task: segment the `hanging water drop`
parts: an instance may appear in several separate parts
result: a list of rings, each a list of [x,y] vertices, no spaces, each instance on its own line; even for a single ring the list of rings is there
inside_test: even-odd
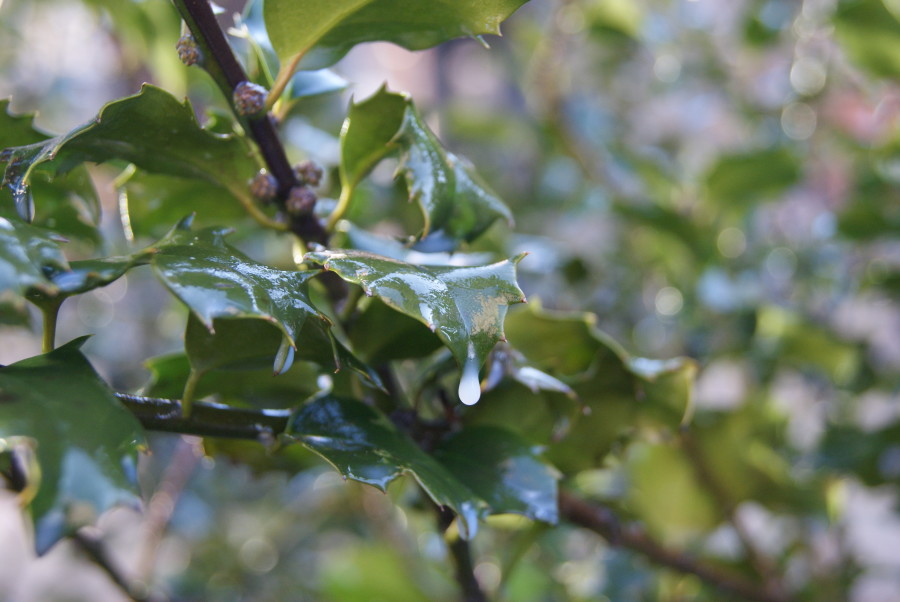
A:
[[[473,405],[479,401],[481,393],[479,377],[479,366],[477,361],[474,357],[470,357],[466,360],[459,385],[458,394],[461,402],[466,405]]]
[[[20,183],[12,189],[12,195],[18,215],[26,222],[31,223],[34,217],[34,203],[30,187],[22,183]]]
[[[295,350],[290,341],[287,337],[283,337],[279,348],[276,354],[274,362],[274,375],[281,375],[288,371],[292,365],[294,358]]]

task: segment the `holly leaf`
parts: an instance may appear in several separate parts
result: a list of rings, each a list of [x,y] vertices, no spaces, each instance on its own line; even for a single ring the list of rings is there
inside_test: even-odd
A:
[[[323,328],[321,320],[306,320],[296,338],[297,348],[288,350],[284,349],[284,336],[277,326],[265,320],[225,318],[214,320],[214,329],[210,330],[197,319],[193,313],[189,316],[185,336],[185,347],[192,369],[204,374],[211,371],[251,370],[276,363],[275,373],[279,376],[290,369],[295,359],[311,361],[323,366],[328,366],[336,372],[346,369],[354,371],[375,387],[382,387],[380,379],[374,371],[355,357],[351,352],[332,336],[330,328]],[[281,356],[282,352],[290,355]]]
[[[321,366],[309,362],[295,361],[289,370],[274,378],[270,359],[263,368],[235,370],[211,370],[202,376],[196,386],[195,395],[198,400],[211,395],[217,395],[224,403],[242,403],[265,408],[284,408],[296,406],[298,400],[305,399],[321,390],[317,380],[322,372]],[[186,353],[177,353],[153,358],[144,363],[151,374],[151,380],[142,389],[142,394],[150,397],[179,398],[191,371],[191,365]],[[273,327],[268,327],[276,333],[275,349],[281,334]]]
[[[94,244],[99,244],[99,234],[97,229],[100,213],[99,199],[85,167],[78,167],[65,174],[53,175],[40,171],[34,175],[34,194],[40,200],[37,207],[33,206],[32,197],[27,190],[18,190],[10,183],[0,189],[0,215],[11,217],[16,215],[33,224],[50,229],[65,235],[84,239]],[[13,158],[13,153],[4,149],[45,142],[50,136],[39,130],[33,124],[34,115],[12,115],[9,111],[9,100],[0,100],[0,152],[0,165]]]
[[[473,537],[477,531],[479,517],[487,511],[487,505],[434,458],[426,453],[401,431],[384,415],[361,402],[326,395],[318,397],[300,407],[290,421],[286,434],[321,456],[336,468],[344,477],[374,486],[384,491],[390,482],[405,473],[410,473],[437,504],[451,508],[458,515],[461,535],[467,539]]]
[[[330,322],[314,308],[308,296],[308,280],[319,271],[287,271],[275,269],[251,260],[236,249],[226,244],[224,238],[230,231],[226,229],[209,228],[196,231],[191,230],[192,218],[186,218],[172,229],[169,234],[152,247],[153,255],[151,262],[154,272],[167,288],[188,307],[210,333],[214,333],[213,320],[219,318],[256,318],[270,322],[278,328],[293,348],[297,347],[296,340],[308,319],[323,330],[329,328]]]
[[[328,250],[308,253],[304,259],[320,264],[327,270],[333,271],[346,281],[360,285],[368,296],[376,296],[392,308],[425,324],[450,350],[463,371],[459,392],[461,400],[468,405],[475,404],[480,396],[478,373],[488,354],[497,342],[504,339],[503,324],[508,305],[525,301],[524,294],[516,283],[515,267],[524,255],[486,266],[474,267],[421,267],[360,251],[346,250]]]
[[[51,232],[27,224],[15,218],[7,219],[0,216],[0,299],[20,305],[22,299],[29,290],[36,290],[49,295],[56,294],[59,289],[48,276],[47,272],[68,270],[69,265],[59,246],[60,238]]]
[[[459,2],[452,0],[337,0],[324,4],[311,0],[267,0],[263,8],[266,27],[271,43],[279,57],[284,61],[299,53],[306,55],[302,64],[307,68],[327,67],[337,61],[357,44],[374,41],[389,41],[412,50],[424,49],[454,38],[467,36],[472,37],[484,34],[500,34],[499,25],[527,0],[487,0]]]
[[[146,83],[138,94],[111,102],[104,106],[96,118],[64,135],[6,151],[9,159],[2,183],[11,189],[17,200],[27,194],[31,176],[40,165],[46,164],[57,172],[64,172],[73,166],[86,161],[100,163],[112,160],[126,161],[150,172],[205,180],[224,188],[244,203],[251,202],[247,182],[258,170],[250,147],[243,137],[214,133],[200,127],[189,101],[180,102],[167,92]]]
[[[76,515],[83,517],[82,508],[88,507],[95,515],[121,502],[136,502],[136,469],[137,451],[144,443],[144,435],[139,423],[116,399],[79,350],[83,338],[71,342],[47,354],[31,358],[0,368],[0,443],[16,438],[27,438],[34,450],[40,473],[36,494],[29,507],[36,525],[35,533],[37,552],[42,554],[67,533],[80,526]]]
[[[506,205],[494,194],[466,160],[447,151],[417,112],[411,100],[405,95],[392,93],[383,88],[374,95],[359,104],[352,104],[341,133],[341,161],[342,203],[349,203],[355,188],[380,160],[395,152],[399,152],[400,162],[398,173],[404,176],[411,201],[416,201],[422,211],[424,226],[418,238],[429,240],[419,243],[426,250],[454,250],[461,241],[472,241],[500,218],[512,223],[512,214]]]
[[[511,345],[537,367],[548,370],[566,382],[575,392],[587,410],[576,418],[564,437],[552,444],[548,450],[548,458],[566,474],[599,466],[617,441],[637,424],[643,422],[670,428],[679,426],[689,420],[692,412],[692,391],[697,368],[696,363],[687,357],[658,360],[631,356],[618,344],[595,327],[595,317],[591,314],[567,314],[547,312],[533,306],[529,310],[514,312],[507,318],[506,331]]]
[[[327,460],[345,477],[385,490],[389,483],[404,473],[410,473],[436,503],[450,508],[458,515],[461,535],[468,540],[476,534],[478,519],[490,513],[515,513],[546,522],[555,522],[557,518],[556,471],[538,457],[535,448],[513,433],[498,427],[476,427],[459,432],[441,443],[433,456],[426,453],[384,415],[362,402],[323,394],[301,407],[290,420],[287,434]]]
[[[514,513],[553,524],[558,521],[557,489],[557,471],[539,457],[535,447],[519,436],[503,428],[492,426],[478,426],[467,428],[453,435],[441,444],[435,452],[435,458],[459,480],[488,503],[492,513]]]

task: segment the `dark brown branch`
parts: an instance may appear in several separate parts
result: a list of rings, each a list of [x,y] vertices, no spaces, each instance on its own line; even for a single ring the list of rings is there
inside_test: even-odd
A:
[[[223,32],[216,19],[208,0],[173,0],[176,6],[204,55],[204,68],[208,71],[230,104],[235,87],[242,82],[248,81],[248,77],[232,51]],[[290,190],[300,183],[288,160],[283,146],[267,113],[259,117],[240,120],[256,143],[269,171],[278,183],[278,199],[283,209]],[[322,225],[312,213],[291,216],[291,230],[306,242],[326,244],[328,236]]]
[[[267,441],[286,430],[290,414],[289,410],[253,410],[195,401],[189,418],[185,418],[182,414],[180,401],[174,400],[146,397],[128,394],[116,393],[117,398],[135,415],[144,427],[149,430],[204,436]]]
[[[72,540],[87,557],[96,565],[105,572],[108,577],[132,600],[136,602],[151,602],[151,598],[136,591],[118,569],[113,565],[101,540],[88,534],[83,530],[78,530],[72,536]]]
[[[448,543],[448,547],[454,562],[455,578],[461,589],[461,602],[487,602],[487,598],[476,578],[473,569],[473,565],[469,543],[460,537],[456,537],[454,541]],[[446,508],[436,506],[438,526],[441,532],[445,532],[452,522],[455,513]]]
[[[759,551],[752,538],[737,513],[737,504],[728,491],[719,480],[712,470],[694,438],[688,430],[683,430],[680,439],[685,453],[690,460],[699,481],[708,491],[724,513],[739,539],[751,564],[766,584],[768,590],[774,592],[784,592],[784,588],[778,575],[777,569],[768,557]]]
[[[788,598],[783,593],[771,591],[731,571],[705,563],[683,552],[666,548],[651,538],[637,525],[623,524],[612,510],[588,503],[565,491],[561,491],[559,497],[559,514],[567,521],[597,533],[611,545],[628,549],[644,556],[656,564],[696,576],[708,584],[726,592],[754,602],[787,602]]]

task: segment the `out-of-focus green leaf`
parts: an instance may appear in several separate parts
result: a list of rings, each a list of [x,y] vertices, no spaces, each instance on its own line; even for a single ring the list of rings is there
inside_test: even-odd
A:
[[[403,473],[410,473],[437,504],[451,508],[459,516],[460,532],[467,539],[475,536],[479,517],[487,511],[487,504],[468,488],[436,460],[421,449],[382,414],[360,402],[329,396],[321,396],[300,407],[290,421],[288,434],[326,459],[344,476],[385,490],[388,484]]]
[[[349,82],[330,69],[320,69],[313,71],[301,71],[297,73],[292,77],[290,86],[290,98],[303,98],[341,91],[345,89],[349,86]]]
[[[797,182],[801,174],[800,164],[796,156],[786,148],[775,148],[751,152],[727,155],[720,157],[707,173],[705,183],[708,197],[712,202],[726,207],[774,197]]]
[[[629,480],[628,500],[650,530],[669,540],[684,544],[692,537],[717,525],[723,517],[716,503],[702,483],[698,481],[697,474],[687,457],[666,444],[636,444],[629,449],[627,460]]]
[[[897,443],[900,439],[900,424],[895,422],[875,431],[868,432],[856,427],[844,425],[833,425],[827,429],[815,455],[816,468],[852,475],[872,487],[900,481],[900,468],[897,461]]]
[[[11,189],[16,200],[28,194],[29,177],[40,164],[48,163],[59,172],[86,161],[101,163],[112,160],[126,161],[150,172],[204,180],[222,187],[238,198],[246,201],[249,197],[247,182],[256,172],[257,166],[248,143],[241,137],[215,134],[200,127],[188,102],[182,103],[160,88],[145,83],[140,93],[106,104],[95,119],[61,136],[26,146],[12,148],[2,183]]]
[[[237,224],[248,215],[238,203],[228,202],[227,194],[218,186],[204,180],[147,173],[141,170],[131,170],[130,174],[117,180],[120,196],[120,211],[126,232],[130,237],[159,239],[169,232],[172,226],[189,213],[194,213],[194,227],[199,228],[224,224]]]
[[[307,55],[304,64],[310,68],[327,66],[337,61],[356,44],[374,41],[389,41],[412,50],[424,49],[456,37],[500,34],[499,24],[527,0],[490,0],[468,1],[438,0],[430,2],[423,0],[334,0],[326,5],[310,0],[267,0],[263,7],[266,26],[273,47],[283,61],[299,53]]]
[[[430,602],[437,599],[447,599],[453,595],[448,590],[442,596],[426,595],[418,585],[416,575],[412,574],[409,559],[401,554],[397,548],[386,544],[380,545],[370,542],[355,542],[326,555],[321,560],[322,564],[321,591],[317,592],[316,598],[328,602],[370,602],[374,600],[394,600],[408,602]]]
[[[97,514],[118,503],[136,501],[136,452],[143,443],[143,432],[137,420],[122,407],[78,349],[85,339],[79,339],[45,355],[34,357],[0,369],[0,440],[24,436],[33,440],[40,469],[38,489],[30,508],[36,525],[35,535],[38,552],[43,553],[70,530],[80,525],[70,523],[72,513],[86,504]]]
[[[664,361],[630,356],[617,344],[594,327],[594,317],[589,314],[555,314],[532,307],[527,310],[514,312],[507,318],[506,330],[510,344],[538,367],[546,369],[562,378],[576,393],[585,410],[560,440],[551,445],[547,455],[554,465],[567,474],[599,466],[617,441],[642,421],[674,427],[688,420],[692,410],[692,387],[697,365],[691,360],[683,357]]]
[[[362,178],[384,157],[396,151],[400,154],[401,163],[398,172],[404,175],[411,200],[417,201],[423,215],[424,226],[421,238],[432,234],[431,248],[437,244],[445,247],[438,250],[454,250],[459,241],[473,241],[500,217],[511,223],[512,216],[508,208],[487,186],[464,159],[455,156],[444,149],[437,138],[424,122],[407,96],[389,92],[384,87],[369,99],[351,106],[341,134],[341,171],[342,195],[349,196]]]
[[[441,444],[435,452],[435,457],[460,481],[482,498],[488,502],[492,513],[514,513],[545,522],[556,523],[558,519],[557,496],[557,472],[538,456],[533,445],[507,429],[491,426],[467,427]]]
[[[883,78],[894,79],[900,77],[900,16],[888,9],[883,0],[841,0],[834,17],[835,31],[838,39],[851,59],[872,74]]]
[[[837,384],[848,384],[858,373],[862,356],[860,345],[841,340],[832,332],[797,315],[775,306],[764,306],[758,310],[756,340],[761,351],[770,358],[777,358],[780,363],[803,367],[816,367]]]
[[[896,182],[885,178],[874,170],[866,169],[857,176],[858,180],[852,198],[838,216],[838,230],[845,237],[855,240],[872,240],[883,237],[900,237],[900,190]],[[896,156],[900,156],[900,142],[888,151]]]
[[[376,295],[389,306],[425,324],[446,344],[463,370],[463,377],[460,386],[460,398],[470,406],[479,398],[478,371],[495,344],[504,338],[503,323],[508,305],[526,301],[516,282],[515,266],[522,256],[487,266],[462,268],[448,267],[420,267],[359,251],[335,250],[308,253],[305,259],[322,265],[349,282],[359,284],[368,295]]]
[[[200,399],[214,394],[226,403],[243,403],[261,407],[294,407],[300,401],[319,391],[317,379],[323,370],[317,365],[309,362],[295,361],[288,371],[276,377],[272,373],[271,358],[278,346],[280,334],[275,327],[269,327],[276,334],[272,353],[263,368],[239,370],[210,370],[201,377],[195,389],[196,398]],[[145,363],[151,374],[151,379],[141,391],[145,396],[178,399],[181,395],[191,370],[190,362],[186,354],[179,353],[153,358]]]

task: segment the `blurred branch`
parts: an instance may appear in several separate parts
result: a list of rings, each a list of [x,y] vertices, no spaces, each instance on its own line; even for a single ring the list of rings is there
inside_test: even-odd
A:
[[[146,584],[152,583],[160,547],[179,498],[187,485],[203,454],[198,438],[181,437],[146,508],[144,524],[145,536],[141,544],[137,567],[138,578]]]
[[[132,587],[127,578],[112,564],[101,539],[88,534],[83,528],[75,532],[71,538],[78,548],[96,565],[105,572],[110,579],[132,600],[136,602],[152,602],[152,598],[137,592],[138,588]]]
[[[602,506],[590,504],[565,491],[561,491],[559,497],[559,513],[565,520],[599,534],[611,545],[625,548],[642,555],[659,565],[696,576],[706,583],[723,591],[754,602],[787,602],[788,598],[783,592],[771,591],[731,571],[705,563],[681,551],[669,549],[654,540],[640,526],[623,523],[611,509]]]
[[[215,16],[208,0],[174,0],[175,5],[190,30],[205,58],[203,65],[213,78],[227,100],[231,104],[235,86],[250,80],[237,60]],[[291,188],[301,185],[288,160],[283,146],[268,113],[264,111],[263,116],[241,120],[258,146],[269,171],[278,183],[278,200],[283,210]],[[327,243],[327,234],[313,212],[291,216],[291,230],[305,242]]]
[[[180,400],[176,400],[146,397],[128,394],[116,393],[116,397],[131,411],[146,429],[167,432],[217,437],[258,440],[267,440],[285,431],[290,414],[289,410],[253,410],[201,402],[193,403],[190,417],[184,417]]]
[[[714,474],[702,452],[697,446],[695,438],[687,431],[682,431],[680,439],[684,450],[692,465],[700,483],[705,487],[722,510],[735,531],[751,564],[762,579],[770,591],[784,593],[784,588],[776,568],[767,556],[759,551],[736,511],[737,505],[727,490]]]
[[[470,547],[468,542],[457,535],[453,540],[446,542],[454,562],[455,576],[461,590],[461,601],[466,602],[487,602],[487,598],[476,578],[474,573]],[[438,518],[438,526],[441,532],[445,532],[452,522],[455,516],[453,512],[446,508],[435,506]]]

